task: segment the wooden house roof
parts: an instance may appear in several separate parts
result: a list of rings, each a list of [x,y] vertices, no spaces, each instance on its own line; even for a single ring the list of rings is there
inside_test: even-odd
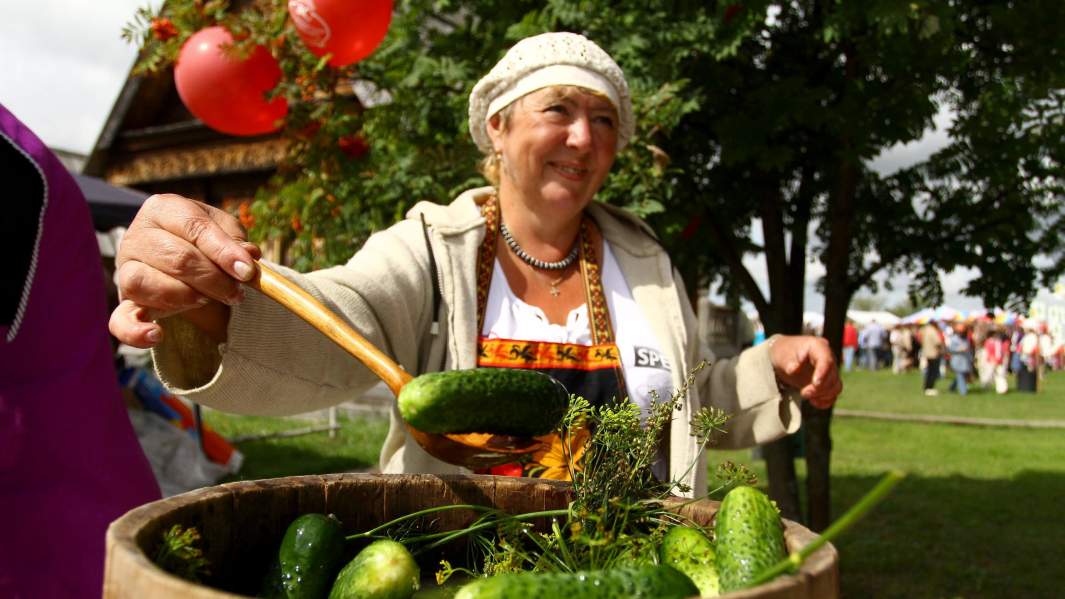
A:
[[[113,184],[149,188],[154,184],[180,180],[191,180],[237,174],[272,172],[284,155],[285,143],[277,133],[254,137],[230,136],[213,130],[191,115],[181,102],[174,85],[172,68],[148,75],[128,77],[109,115],[84,168],[83,173],[105,179]]]

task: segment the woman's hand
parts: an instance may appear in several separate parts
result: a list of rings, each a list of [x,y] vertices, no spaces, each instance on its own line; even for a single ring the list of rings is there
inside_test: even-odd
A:
[[[240,303],[244,297],[240,282],[250,280],[255,274],[254,260],[260,255],[258,248],[246,240],[246,234],[237,219],[222,210],[174,194],[152,195],[146,200],[124,236],[116,256],[116,281],[122,301],[110,318],[110,331],[123,343],[142,348],[152,347],[162,341],[162,328],[152,320],[182,313],[214,337],[225,335],[225,325],[228,321],[228,307]]]
[[[817,408],[824,409],[831,407],[842,390],[842,383],[838,374],[838,369],[829,345],[824,338],[812,336],[779,336],[771,337],[770,356],[778,381],[787,386],[799,390],[801,396]]]

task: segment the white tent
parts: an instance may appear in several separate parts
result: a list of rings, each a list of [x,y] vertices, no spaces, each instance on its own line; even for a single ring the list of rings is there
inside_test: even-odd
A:
[[[914,313],[904,317],[901,321],[905,324],[923,324],[929,321],[934,316],[935,312],[935,308],[924,308]]]
[[[849,310],[846,316],[858,326],[865,326],[874,321],[883,326],[892,326],[901,322],[900,318],[892,313],[884,311],[871,311]],[[823,313],[811,311],[807,311],[803,313],[803,320],[804,324],[816,328],[823,326],[824,320]]]
[[[822,328],[824,321],[824,316],[822,312],[808,311],[803,312],[803,321],[804,325],[817,329]]]
[[[959,310],[947,305],[941,305],[935,309],[935,320],[950,321],[959,320],[962,318],[962,314]]]
[[[848,310],[847,317],[853,321],[857,326],[866,326],[874,321],[881,326],[893,326],[903,321],[898,316],[890,312],[884,311],[872,311]]]
[[[942,305],[934,308],[925,308],[903,318],[902,322],[908,324],[925,324],[931,320],[946,321],[948,322],[963,319],[966,314],[948,305]]]

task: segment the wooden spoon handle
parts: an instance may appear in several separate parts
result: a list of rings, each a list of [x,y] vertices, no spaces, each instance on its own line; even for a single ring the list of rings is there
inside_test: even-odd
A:
[[[397,396],[402,386],[412,379],[411,375],[401,369],[397,363],[374,346],[334,313],[305,291],[261,262],[257,262],[258,274],[248,284],[279,303],[331,339],[374,372]]]

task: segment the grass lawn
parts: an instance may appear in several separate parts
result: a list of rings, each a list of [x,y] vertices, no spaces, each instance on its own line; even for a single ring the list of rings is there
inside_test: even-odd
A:
[[[317,433],[294,437],[257,440],[242,442],[237,446],[246,459],[239,474],[228,477],[223,482],[360,470],[377,466],[379,451],[387,433],[388,423],[387,418],[375,417],[346,418],[339,415],[338,422],[340,429],[333,439],[326,433]],[[308,427],[314,423],[301,420],[263,417],[239,416],[204,410],[204,419],[216,432],[225,437],[247,434],[269,433]]]
[[[868,517],[835,544],[841,553],[842,596],[850,598],[879,597],[1061,597],[1059,560],[1065,545],[1065,521],[1058,510],[1065,495],[1065,430],[1007,429],[876,421],[840,417],[833,420],[833,509],[838,515],[869,489],[887,469],[900,468],[910,476]],[[965,399],[946,392],[949,381],[939,381],[940,396],[924,397],[918,373],[894,375],[889,371],[846,373],[839,407],[883,412],[1040,420],[1065,420],[1065,372],[1051,373],[1039,395],[1012,393],[1003,397],[974,389]],[[247,459],[240,479],[351,470],[373,464],[388,425],[384,419],[342,421],[343,429],[334,441],[323,434],[240,444]],[[205,418],[223,435],[307,426],[305,422],[228,416],[211,412]],[[713,452],[712,463],[727,459],[748,464],[764,479],[764,467],[747,451]]]
[[[1015,380],[1011,380],[1011,391],[1004,396],[970,385],[969,393],[964,397],[947,390],[954,378],[939,380],[936,385],[940,395],[929,397],[922,394],[922,379],[916,372],[894,375],[887,371],[874,372],[856,371],[844,374],[845,392],[839,405],[848,409],[911,414],[926,414],[986,418],[1052,420],[1065,421],[1065,370],[1048,374],[1044,381],[1044,388],[1038,393],[1019,393],[1014,390]]]

